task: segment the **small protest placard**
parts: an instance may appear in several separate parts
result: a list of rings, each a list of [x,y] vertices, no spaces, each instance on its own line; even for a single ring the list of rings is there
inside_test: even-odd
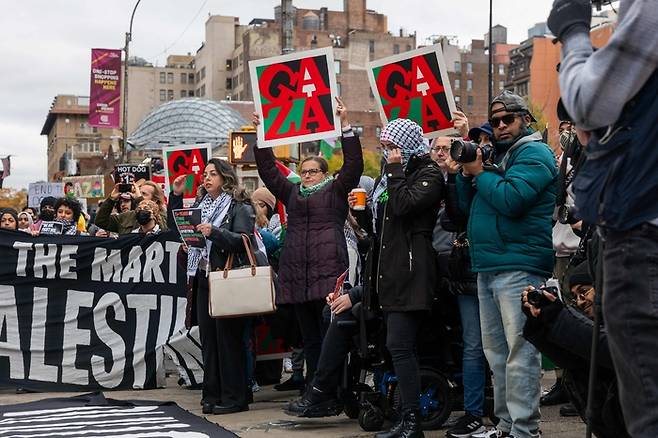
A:
[[[191,247],[203,248],[206,244],[206,240],[202,233],[196,231],[196,226],[201,223],[201,209],[197,208],[191,209],[174,209],[173,214],[178,231],[182,239],[186,246]]]
[[[62,235],[64,227],[63,223],[55,221],[42,221],[40,228],[39,233],[43,235]]]
[[[151,173],[150,165],[146,164],[120,164],[115,167],[113,178],[115,183],[130,184],[133,182],[145,181],[150,179]]]

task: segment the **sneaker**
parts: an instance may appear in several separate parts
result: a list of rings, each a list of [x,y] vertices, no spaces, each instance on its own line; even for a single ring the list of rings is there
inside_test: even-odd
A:
[[[261,389],[257,382],[255,381],[254,381],[251,386],[251,389],[252,393],[255,393],[260,391]]]
[[[510,436],[509,433],[501,431],[495,428],[491,428],[480,433],[476,433],[471,435],[471,438],[511,438],[511,434]]]
[[[292,362],[290,358],[284,358],[283,361],[283,369],[285,373],[290,374],[293,372]]]
[[[487,431],[480,418],[469,414],[466,414],[458,420],[454,426],[445,433],[448,438],[471,438],[473,434],[477,434]]]

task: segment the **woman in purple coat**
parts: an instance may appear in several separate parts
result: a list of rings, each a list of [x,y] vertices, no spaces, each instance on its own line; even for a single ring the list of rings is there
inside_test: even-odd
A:
[[[255,154],[259,175],[269,190],[286,206],[288,226],[279,262],[277,304],[292,304],[301,330],[307,367],[307,382],[311,382],[316,369],[325,330],[322,321],[322,313],[327,295],[333,291],[338,278],[349,266],[344,229],[349,207],[347,201],[348,193],[357,186],[363,170],[363,158],[360,142],[350,126],[345,105],[338,99],[337,113],[340,117],[343,133],[341,138],[344,160],[339,176],[335,179],[329,174],[327,161],[317,156],[308,157],[301,162],[301,183],[295,184],[287,180],[276,167],[272,148],[255,148]],[[259,124],[259,117],[255,113],[254,123]]]

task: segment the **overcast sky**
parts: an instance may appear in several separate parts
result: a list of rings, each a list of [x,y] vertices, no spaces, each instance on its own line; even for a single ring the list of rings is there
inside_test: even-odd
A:
[[[135,0],[115,0],[111,2],[83,0],[30,0],[10,3],[2,0],[0,18],[0,103],[0,155],[12,154],[12,174],[5,182],[4,187],[24,188],[30,182],[46,179],[47,156],[46,137],[39,135],[54,96],[58,94],[89,95],[90,48],[122,48]],[[167,54],[194,52],[200,47],[204,37],[204,23],[209,13],[239,16],[241,23],[247,23],[253,18],[272,18],[276,0],[142,0],[135,17],[130,53],[163,66]],[[481,0],[368,0],[368,8],[388,15],[389,29],[395,33],[402,26],[409,32],[418,31],[418,44],[424,44],[427,37],[436,34],[457,36],[461,46],[469,44],[471,39],[483,37],[488,25],[488,1]],[[508,27],[508,42],[517,43],[525,39],[529,27],[546,19],[553,0],[494,0],[493,22]],[[343,0],[293,0],[294,6],[313,8],[325,6],[332,10],[342,10]]]

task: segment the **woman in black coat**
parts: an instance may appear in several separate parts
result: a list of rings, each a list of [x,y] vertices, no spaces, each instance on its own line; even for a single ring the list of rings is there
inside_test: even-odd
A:
[[[357,186],[363,169],[363,160],[360,142],[350,127],[345,106],[338,100],[337,112],[340,117],[343,129],[342,144],[344,163],[337,179],[330,176],[326,160],[315,156],[306,158],[301,164],[301,184],[295,184],[287,180],[276,166],[272,148],[255,148],[255,154],[259,175],[267,187],[286,207],[288,224],[279,262],[277,304],[293,304],[302,336],[307,368],[307,382],[312,381],[320,354],[325,329],[322,316],[326,296],[333,291],[338,277],[348,269],[348,256],[344,228],[348,212],[347,198],[350,191]],[[259,116],[254,114],[254,123],[259,124]]]
[[[202,223],[196,227],[207,239],[207,247],[202,249],[192,248],[187,249],[187,277],[194,277],[193,299],[188,302],[188,306],[195,305],[201,340],[204,374],[202,397],[203,414],[226,414],[248,410],[252,397],[247,376],[247,348],[245,340],[249,317],[214,319],[209,316],[207,271],[224,268],[229,254],[234,253],[233,268],[249,264],[241,235],[246,234],[250,239],[255,252],[259,246],[254,235],[255,223],[254,209],[244,189],[238,186],[238,179],[233,169],[226,161],[212,158],[205,167],[201,197],[194,207],[202,209]],[[174,180],[174,189],[169,198],[169,224],[174,227],[172,211],[183,207],[182,193],[186,175]],[[257,252],[259,264],[267,264],[262,253]]]
[[[373,208],[375,239],[368,257],[366,276],[367,289],[383,311],[387,328],[387,348],[391,355],[401,392],[402,412],[401,420],[389,431],[377,435],[377,437],[421,437],[419,413],[419,396],[420,392],[419,369],[415,348],[421,322],[430,310],[437,279],[436,255],[432,246],[432,233],[444,191],[444,181],[438,165],[431,159],[420,126],[408,119],[397,119],[392,121],[383,129],[380,138],[386,160],[382,175],[373,192]]]

